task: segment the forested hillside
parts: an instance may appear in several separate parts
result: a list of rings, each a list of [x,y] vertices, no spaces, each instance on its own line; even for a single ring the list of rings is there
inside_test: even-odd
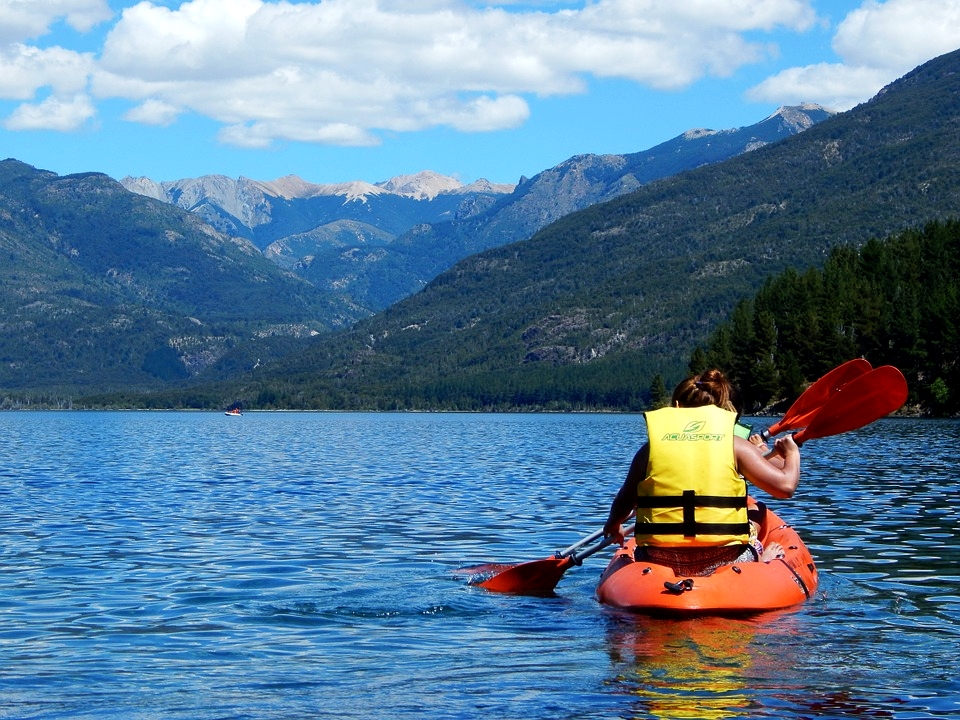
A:
[[[960,407],[960,221],[951,221],[904,232],[886,241],[871,240],[859,249],[848,246],[835,248],[823,268],[801,272],[791,269],[767,281],[756,296],[739,302],[730,319],[713,332],[706,352],[696,351],[690,363],[697,368],[712,365],[725,369],[741,391],[746,411],[753,410],[781,397],[795,397],[802,389],[804,378],[815,378],[847,359],[863,356],[875,366],[893,364],[904,372],[911,390],[909,402],[934,415],[956,414]]]
[[[0,405],[43,397],[45,402],[68,402],[80,393],[117,388],[149,389],[188,379],[218,360],[229,358],[237,345],[249,345],[265,359],[290,348],[292,341],[354,321],[360,313],[268,261],[249,242],[221,235],[195,217],[169,205],[130,193],[105,175],[96,173],[61,176],[12,160],[0,161],[0,387]]]

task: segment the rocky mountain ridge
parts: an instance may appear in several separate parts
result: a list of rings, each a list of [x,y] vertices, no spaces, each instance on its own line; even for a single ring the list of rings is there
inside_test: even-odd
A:
[[[270,181],[257,180],[241,176],[236,179],[217,174],[171,181],[156,181],[146,177],[124,177],[119,182],[130,191],[175,205],[199,216],[218,229],[250,239],[263,248],[267,245],[257,241],[262,227],[282,218],[284,205],[322,199],[334,201],[322,205],[319,212],[307,213],[295,230],[299,233],[314,230],[327,222],[352,219],[365,208],[350,207],[351,202],[366,206],[388,196],[395,202],[407,201],[414,209],[408,211],[410,222],[439,219],[464,198],[474,195],[497,197],[511,193],[515,186],[492,183],[482,179],[466,185],[454,178],[430,171],[425,171],[410,175],[403,175],[375,184],[359,180],[330,184],[313,184],[293,174]],[[424,201],[428,206],[441,195],[453,201],[438,204],[436,213],[424,212]],[[406,223],[401,220],[400,230],[406,230]],[[398,233],[384,227],[379,227],[394,235]]]
[[[726,130],[693,129],[645,151],[623,155],[580,154],[511,186],[480,180],[468,185],[429,170],[373,184],[361,180],[317,186],[293,175],[269,181],[213,175],[160,183],[146,178],[124,178],[120,182],[131,191],[171,203],[197,215],[222,232],[251,239],[269,259],[330,293],[344,294],[354,303],[374,313],[419,290],[439,273],[470,254],[527,238],[568,213],[624,195],[651,181],[749,152],[803,131],[831,116],[832,112],[814,104],[784,107],[754,125]]]
[[[374,183],[358,180],[329,184],[310,183],[296,175],[288,175],[272,181],[255,180],[241,176],[235,180],[223,175],[216,174],[178,180],[158,182],[146,177],[124,177],[119,182],[133,192],[177,205],[188,210],[199,201],[209,198],[221,203],[225,209],[239,209],[237,202],[254,187],[266,195],[288,200],[303,199],[319,196],[343,196],[347,201],[358,200],[365,201],[368,197],[388,193],[420,200],[431,200],[442,193],[465,194],[476,192],[506,195],[514,189],[515,185],[497,184],[481,179],[466,185],[454,178],[431,171],[422,171],[414,174],[397,176],[379,183]]]
[[[130,192],[102,173],[61,176],[9,159],[0,162],[0,269],[0,391],[62,391],[68,394],[84,389],[152,387],[193,377],[241,345],[262,343],[257,349],[265,360],[273,351],[266,345],[283,345],[354,323],[370,313],[325,294],[306,281],[268,261],[250,241],[218,232],[192,213]]]

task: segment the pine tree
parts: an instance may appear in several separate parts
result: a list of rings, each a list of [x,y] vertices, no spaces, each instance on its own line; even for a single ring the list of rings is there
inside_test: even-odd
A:
[[[653,376],[650,388],[651,402],[651,406],[655,409],[663,407],[669,404],[670,396],[667,392],[663,377],[659,372]]]

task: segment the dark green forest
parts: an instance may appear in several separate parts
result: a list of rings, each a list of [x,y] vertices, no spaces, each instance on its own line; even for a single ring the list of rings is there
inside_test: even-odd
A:
[[[847,359],[862,356],[875,366],[891,364],[903,371],[910,389],[909,403],[916,411],[936,416],[960,413],[960,341],[957,322],[960,317],[960,221],[933,222],[920,230],[909,230],[885,240],[872,239],[858,249],[842,245],[833,250],[824,266],[801,273],[790,269],[768,280],[755,297],[739,302],[729,319],[713,332],[707,348],[694,351],[690,367],[695,371],[711,365],[723,369],[740,389],[744,411],[750,413],[780,399],[797,397],[805,385]]]

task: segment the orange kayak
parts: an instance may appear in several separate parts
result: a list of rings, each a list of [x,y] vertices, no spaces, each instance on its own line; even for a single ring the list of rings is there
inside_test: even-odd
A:
[[[604,604],[638,613],[674,615],[721,614],[749,614],[789,607],[803,603],[815,593],[818,583],[817,571],[812,557],[795,530],[767,508],[760,523],[759,536],[765,547],[772,542],[781,543],[785,556],[766,562],[747,562],[723,566],[706,577],[677,576],[672,568],[648,561],[634,560],[635,543],[632,538],[615,555],[602,575],[596,592],[598,600]]]

